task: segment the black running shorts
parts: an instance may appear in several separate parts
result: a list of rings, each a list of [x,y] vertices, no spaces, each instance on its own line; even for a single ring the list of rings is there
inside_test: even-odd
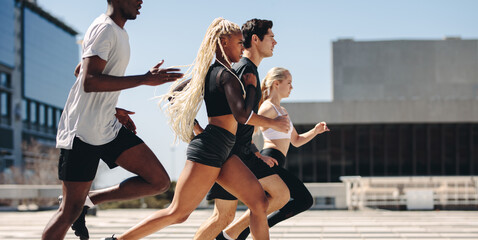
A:
[[[235,139],[235,135],[223,128],[213,125],[207,125],[204,131],[200,134],[193,138],[193,139],[188,146],[187,151],[187,160],[193,161],[199,163],[210,166],[219,168],[223,165],[230,155],[231,150],[234,145]]]
[[[136,135],[124,127],[122,127],[118,133],[117,137],[110,142],[102,145],[94,146],[96,145],[91,145],[82,141],[77,137],[74,138],[73,146],[72,149],[61,149],[58,168],[59,179],[65,181],[71,181],[84,182],[91,181],[94,179],[98,167],[99,159],[101,159],[111,168],[117,167],[116,161],[119,156],[126,150],[144,142]]]

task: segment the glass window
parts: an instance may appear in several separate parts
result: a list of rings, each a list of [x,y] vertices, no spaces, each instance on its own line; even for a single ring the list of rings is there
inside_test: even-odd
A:
[[[478,124],[473,124],[472,128],[471,129],[471,135],[472,135],[470,139],[471,143],[470,144],[471,150],[470,155],[471,153],[470,162],[470,171],[472,175],[478,175]]]
[[[383,125],[374,125],[372,126],[371,127],[371,153],[372,151],[370,162],[372,174],[372,176],[384,176],[385,174],[385,165],[384,142],[384,129]]]
[[[22,101],[22,109],[23,113],[22,115],[22,119],[24,122],[28,120],[28,101],[24,99]]]
[[[427,155],[428,157],[427,140],[427,129],[425,125],[421,124],[418,124],[414,126],[414,139],[415,137],[414,144],[415,142],[414,151],[414,163],[416,170],[415,175],[427,175],[429,174],[428,169],[428,160]]]
[[[53,125],[53,111],[52,107],[47,107],[47,125],[48,127],[52,127]]]
[[[399,171],[399,175],[404,176],[409,176],[413,175],[413,139],[412,126],[407,124],[405,125],[405,124],[400,126],[399,135],[400,142],[399,157],[400,166]]]
[[[4,72],[0,72],[0,86],[8,88],[12,87],[11,86],[10,79],[10,75]]]
[[[432,175],[436,175],[438,176],[442,174],[441,161],[442,163],[442,152],[443,150],[441,146],[442,138],[442,126],[444,125],[435,124],[431,124],[433,125],[429,125],[429,142],[427,148],[430,150],[428,151],[429,155],[428,157],[430,162],[430,174]]]
[[[43,125],[41,126],[45,125],[45,110],[46,110],[44,105],[43,104],[39,104],[39,118],[38,120],[40,121],[38,121],[40,125]]]
[[[443,154],[442,165],[443,175],[453,175],[458,174],[456,171],[456,126],[453,124],[448,124],[443,127],[443,131],[442,146],[444,152],[441,154]]]
[[[398,159],[399,147],[399,129],[397,125],[387,125],[385,128],[385,157],[386,159],[385,164],[386,174],[390,176],[398,176],[399,174],[399,164],[400,164]]]
[[[362,176],[371,176],[371,173],[370,168],[371,170],[370,161],[370,127],[367,125],[360,125],[357,127],[358,153],[357,163],[359,167],[359,171],[358,174]]]
[[[37,121],[37,104],[34,102],[30,102],[30,122],[33,123],[37,123],[38,119]]]
[[[6,117],[9,116],[9,93],[5,92],[0,92],[0,113],[2,117]]]
[[[356,151],[357,147],[356,138],[356,128],[353,126],[344,126],[343,133],[343,149],[344,153],[343,154],[344,158],[342,159],[344,160],[343,165],[345,171],[344,175],[357,175],[358,173],[358,167],[356,164]]]
[[[460,175],[467,175],[471,174],[469,167],[470,155],[471,148],[470,145],[471,129],[471,125],[469,124],[458,124],[457,127],[457,169]]]

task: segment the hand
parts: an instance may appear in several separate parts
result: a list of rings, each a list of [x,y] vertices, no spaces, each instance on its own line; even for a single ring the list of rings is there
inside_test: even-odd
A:
[[[135,113],[121,108],[116,108],[116,113],[115,115],[119,122],[129,130],[136,134],[136,127],[129,115],[133,114]]]
[[[283,116],[279,116],[274,119],[274,123],[272,127],[271,125],[271,128],[277,131],[287,133],[290,129],[290,121],[288,117],[288,115],[281,115]]]
[[[331,131],[330,130],[327,126],[326,122],[321,122],[317,124],[316,125],[314,129],[314,130],[316,134],[320,134],[327,131]]]
[[[162,61],[152,68],[151,68],[149,72],[145,74],[146,79],[144,83],[146,85],[155,86],[174,81],[183,77],[183,75],[184,74],[177,72],[181,70],[177,68],[168,68],[164,69],[158,68],[164,63],[164,59]]]
[[[272,168],[273,167],[276,165],[278,165],[278,161],[275,159],[269,156],[265,156],[260,154],[259,155],[258,157],[270,167]]]
[[[81,65],[81,61],[76,67],[74,71],[74,76],[77,77],[78,77],[80,71]]]
[[[247,73],[242,76],[244,77],[242,77],[245,84],[245,86],[252,85],[255,87],[257,87],[257,80],[255,75],[251,73]]]
[[[195,135],[198,135],[204,131],[204,130],[200,125],[199,123],[195,118],[194,122],[193,131]]]

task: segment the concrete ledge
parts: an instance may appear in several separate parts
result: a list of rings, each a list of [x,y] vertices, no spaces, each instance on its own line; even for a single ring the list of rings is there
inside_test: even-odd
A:
[[[62,194],[62,185],[0,185],[0,199],[9,199],[16,200],[20,199],[41,198],[56,198]]]

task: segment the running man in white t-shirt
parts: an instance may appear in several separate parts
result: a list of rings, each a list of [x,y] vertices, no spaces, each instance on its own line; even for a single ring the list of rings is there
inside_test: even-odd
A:
[[[84,219],[87,208],[103,202],[138,198],[145,196],[158,194],[167,190],[170,185],[170,178],[162,165],[153,153],[134,132],[134,124],[128,129],[121,124],[129,120],[128,112],[115,108],[121,90],[143,85],[155,86],[176,80],[182,76],[178,69],[160,69],[163,60],[144,75],[124,76],[130,55],[129,39],[124,27],[126,21],[136,19],[143,0],[108,0],[108,11],[95,19],[86,32],[83,42],[82,60],[75,72],[79,75],[70,92],[60,120],[57,136],[57,147],[61,149],[58,172],[63,188],[63,197],[59,209],[48,223],[43,232],[42,239],[63,239],[71,225],[79,239],[89,239]],[[125,180],[121,184],[105,189],[89,192],[98,167],[100,158],[111,168],[118,166],[138,175]]]

